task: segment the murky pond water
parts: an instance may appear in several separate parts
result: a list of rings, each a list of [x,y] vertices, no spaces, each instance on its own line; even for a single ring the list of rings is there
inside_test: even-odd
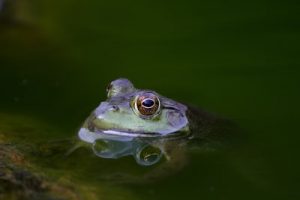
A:
[[[289,1],[279,3],[272,1],[230,2],[166,1],[118,1],[108,2],[90,1],[86,2],[72,1],[18,1],[0,0],[0,199],[32,198],[41,199],[187,199],[300,199],[299,152],[298,146],[299,90],[299,2]],[[65,155],[74,145],[79,128],[93,109],[106,98],[105,88],[110,81],[120,77],[127,77],[139,88],[149,88],[175,100],[202,108],[234,122],[239,130],[238,139],[223,148],[192,148],[175,163],[162,170],[154,166],[139,166],[131,156],[118,159],[105,159],[95,156],[90,148],[80,148],[69,155]]]

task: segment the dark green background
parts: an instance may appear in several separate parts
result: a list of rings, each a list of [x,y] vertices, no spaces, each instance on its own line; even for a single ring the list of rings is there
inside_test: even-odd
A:
[[[0,36],[0,108],[2,113],[18,113],[37,117],[65,132],[65,136],[76,135],[76,130],[91,110],[95,108],[100,101],[106,98],[105,87],[112,80],[119,77],[127,77],[139,88],[149,88],[171,98],[199,106],[233,120],[245,131],[247,146],[244,150],[225,158],[217,155],[208,155],[196,156],[188,167],[178,175],[151,185],[131,188],[126,188],[135,196],[141,199],[207,199],[299,199],[300,178],[299,173],[299,114],[300,34],[300,5],[299,1],[165,1],[98,1],[94,0],[84,1],[69,0],[63,1],[23,1],[5,13],[1,13]]]

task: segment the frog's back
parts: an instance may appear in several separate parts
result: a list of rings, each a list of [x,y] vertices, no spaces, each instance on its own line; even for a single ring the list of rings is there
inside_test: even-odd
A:
[[[237,125],[232,121],[228,119],[221,117],[217,115],[196,107],[188,105],[187,116],[189,120],[189,127],[191,132],[191,136],[195,142],[208,143],[212,143],[224,146],[226,144],[232,141],[238,135],[239,129]]]

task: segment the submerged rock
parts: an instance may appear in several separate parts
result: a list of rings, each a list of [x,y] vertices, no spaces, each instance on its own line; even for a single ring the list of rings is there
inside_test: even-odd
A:
[[[78,199],[78,196],[73,188],[69,185],[65,185],[55,182],[38,170],[34,163],[30,162],[30,159],[28,159],[29,154],[32,150],[33,146],[22,144],[17,143],[14,137],[15,133],[10,130],[3,130],[3,127],[1,127],[0,132],[0,199],[69,199]],[[8,127],[10,125],[5,125]]]
[[[63,134],[51,126],[40,121],[26,116],[13,115],[0,113],[0,199],[10,200],[8,199],[43,200],[57,200],[98,199],[105,195],[106,199],[114,199],[120,196],[124,196],[128,199],[136,199],[135,196],[121,186],[115,185],[112,188],[113,178],[106,179],[107,172],[117,166],[110,166],[111,163],[101,164],[101,160],[93,156],[92,152],[87,153],[85,147],[80,151],[73,152],[71,156],[66,154],[75,144],[73,139],[59,139],[59,136]],[[86,159],[84,162],[80,161]]]

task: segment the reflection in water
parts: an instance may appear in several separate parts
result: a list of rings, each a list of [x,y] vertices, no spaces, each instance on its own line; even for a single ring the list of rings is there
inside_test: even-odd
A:
[[[137,163],[144,166],[148,166],[153,165],[159,162],[166,155],[164,147],[167,142],[170,138],[162,137],[145,138],[139,137],[133,137],[113,134],[109,134],[102,132],[92,132],[85,128],[81,128],[79,132],[79,138],[83,141],[91,144],[94,153],[98,156],[104,158],[108,158],[115,159],[130,155],[134,157]]]

